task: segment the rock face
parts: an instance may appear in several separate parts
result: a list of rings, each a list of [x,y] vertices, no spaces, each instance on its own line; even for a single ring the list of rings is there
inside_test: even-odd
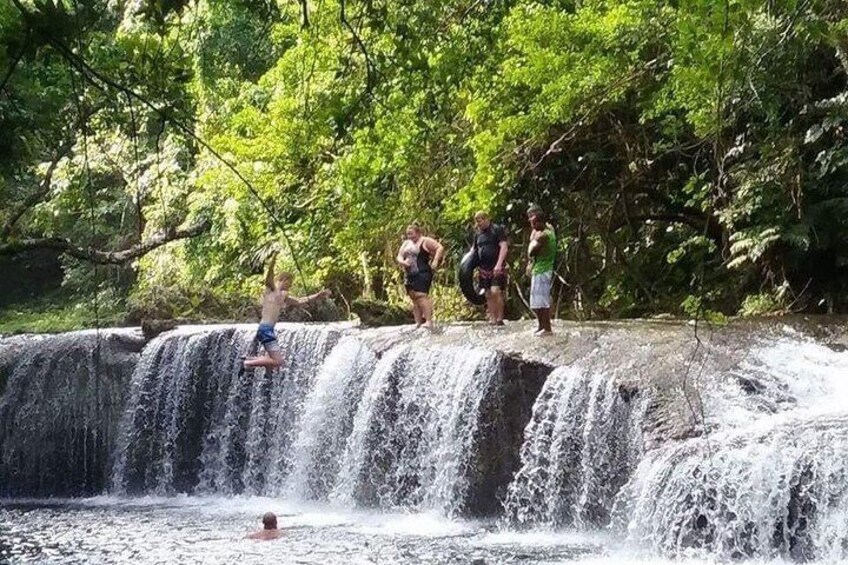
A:
[[[363,327],[371,327],[394,326],[411,322],[413,318],[410,310],[391,305],[381,301],[360,299],[355,299],[351,305],[351,309],[359,318]]]
[[[848,500],[844,490],[848,431],[848,358],[843,321],[823,323],[801,319],[736,323],[719,329],[676,322],[557,323],[553,338],[532,338],[532,323],[512,323],[499,330],[480,324],[452,324],[434,334],[408,326],[362,328],[348,324],[279,324],[277,334],[286,356],[283,368],[245,373],[240,356],[254,351],[254,325],[177,327],[146,343],[135,332],[81,332],[50,337],[31,336],[0,340],[0,495],[86,495],[109,486],[114,494],[253,494],[381,508],[434,511],[453,516],[496,516],[509,528],[610,528],[671,556],[700,551],[721,556],[838,560],[848,557]]]
[[[144,342],[139,332],[122,330],[92,331],[75,332],[53,336],[21,336],[0,340],[0,496],[74,496],[98,493],[106,487],[116,431],[130,377]]]
[[[521,466],[520,449],[524,441],[524,430],[530,420],[534,403],[552,369],[548,365],[527,361],[511,356],[502,356],[502,379],[499,388],[486,397],[480,411],[484,415],[479,432],[479,439],[471,467],[473,478],[470,482],[473,486],[468,493],[464,509],[466,514],[482,516],[493,516],[502,513],[502,502],[506,497],[508,487]]]

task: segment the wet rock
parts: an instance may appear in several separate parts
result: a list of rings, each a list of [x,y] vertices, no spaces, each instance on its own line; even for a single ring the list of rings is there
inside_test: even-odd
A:
[[[466,513],[478,516],[496,515],[501,512],[501,502],[505,496],[508,485],[520,467],[520,451],[524,438],[524,430],[531,417],[533,405],[553,367],[544,364],[524,361],[519,357],[506,355],[501,362],[502,379],[500,388],[487,395],[480,411],[482,416],[470,490],[466,504]]]
[[[351,311],[357,315],[360,319],[361,323],[364,327],[371,327],[392,326],[409,323],[414,320],[410,310],[391,305],[385,302],[381,301],[361,299],[355,299],[351,305]]]
[[[280,315],[279,321],[286,322],[334,322],[346,319],[346,315],[338,306],[334,300],[328,299],[312,302],[299,306],[290,307],[283,310]]]
[[[0,341],[0,483],[0,496],[78,496],[99,493],[106,487],[111,461],[114,435],[121,415],[130,378],[144,343],[141,333],[136,330],[91,330],[48,336],[26,336]]]
[[[621,384],[618,388],[619,394],[622,399],[626,402],[630,402],[632,400],[638,395],[639,391],[638,387],[631,384]]]
[[[759,381],[755,378],[742,376],[737,376],[737,381],[742,390],[749,394],[756,394],[764,390],[764,385]]]
[[[175,329],[179,322],[175,320],[142,320],[141,325],[142,331],[144,336],[147,340],[151,340],[160,334]]]

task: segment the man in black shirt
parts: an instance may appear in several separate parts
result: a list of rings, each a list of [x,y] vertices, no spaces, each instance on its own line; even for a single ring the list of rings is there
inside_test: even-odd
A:
[[[479,280],[481,287],[486,290],[487,314],[490,323],[494,325],[503,325],[504,305],[504,297],[503,292],[506,287],[507,281],[505,270],[505,264],[508,248],[506,233],[503,227],[491,222],[487,213],[481,211],[476,213],[474,218],[476,227],[473,248],[478,258]]]

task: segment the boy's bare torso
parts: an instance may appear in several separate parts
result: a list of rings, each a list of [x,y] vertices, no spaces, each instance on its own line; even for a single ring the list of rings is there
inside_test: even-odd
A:
[[[278,289],[266,289],[262,296],[261,303],[262,310],[261,317],[261,323],[269,324],[273,325],[277,323],[278,318],[288,299],[289,291]]]

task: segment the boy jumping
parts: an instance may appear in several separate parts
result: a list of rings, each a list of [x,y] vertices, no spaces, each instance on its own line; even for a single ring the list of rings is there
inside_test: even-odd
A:
[[[261,320],[257,331],[256,338],[262,345],[266,351],[266,355],[246,358],[243,363],[245,369],[251,369],[257,367],[275,368],[282,365],[283,359],[274,329],[281,311],[285,306],[294,304],[301,305],[330,296],[331,292],[326,289],[312,295],[301,298],[294,297],[289,294],[289,289],[293,281],[292,275],[286,272],[280,273],[276,280],[274,274],[276,258],[276,252],[271,258],[265,278],[265,288],[261,299],[262,309]]]

